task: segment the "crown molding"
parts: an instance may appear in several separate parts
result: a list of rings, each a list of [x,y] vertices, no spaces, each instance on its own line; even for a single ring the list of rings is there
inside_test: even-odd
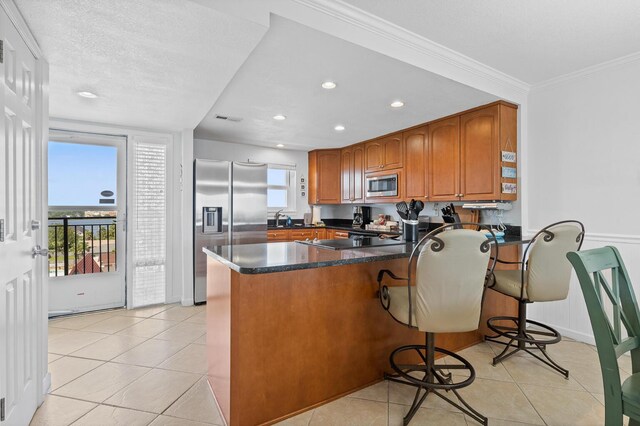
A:
[[[0,6],[5,12],[30,50],[37,60],[41,59],[43,57],[43,53],[24,18],[15,4],[13,0],[0,0]]]
[[[380,36],[409,48],[421,54],[446,63],[467,72],[501,85],[505,86],[526,96],[531,89],[531,85],[444,46],[370,13],[364,11],[341,0],[293,0],[295,2]]]
[[[535,91],[540,90],[575,79],[583,77],[603,71],[619,67],[629,63],[640,61],[640,52],[637,52],[598,64],[594,65],[569,73],[549,79],[531,86],[531,91]]]

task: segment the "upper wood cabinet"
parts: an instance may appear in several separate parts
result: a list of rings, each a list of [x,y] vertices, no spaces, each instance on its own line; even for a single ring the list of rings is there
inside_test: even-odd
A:
[[[428,161],[429,155],[428,151],[429,147],[428,140],[428,126],[423,126],[403,133],[405,161],[404,159],[405,181],[405,197],[408,199],[424,199],[428,198]]]
[[[397,133],[365,143],[365,172],[372,172],[389,169],[400,168],[403,166],[403,158],[404,160],[403,150],[402,133]]]
[[[517,153],[517,106],[503,101],[499,101],[485,106],[476,108],[397,133],[337,150],[324,150],[312,151],[309,156],[309,204],[378,203],[395,202],[404,199],[421,199],[431,201],[465,201],[516,200],[517,166],[514,157],[512,162],[502,162],[502,151]],[[391,173],[398,174],[399,196],[366,198],[365,176],[382,176]]]
[[[318,150],[309,152],[309,179],[308,186],[309,204],[340,204],[341,198],[341,154],[340,150]]]
[[[341,203],[351,203],[352,198],[353,184],[352,178],[353,174],[353,151],[352,147],[348,147],[341,150]]]
[[[442,200],[446,201],[455,200],[459,197],[460,179],[460,121],[458,116],[430,123],[428,126],[428,134],[429,146],[428,155],[429,171],[428,175],[429,191],[429,201],[435,201]]]
[[[365,162],[364,146],[360,144],[344,148],[341,152],[341,164],[342,188],[341,193],[342,203],[360,203],[364,202],[364,160]]]
[[[516,184],[517,178],[502,177],[502,166],[517,169],[516,163],[503,163],[501,151],[517,152],[517,110],[515,106],[501,102],[475,109],[457,116],[429,123],[429,201],[449,201],[462,200],[466,201],[517,200],[517,193],[503,193],[502,183]]]
[[[460,117],[461,182],[460,191],[462,200],[493,199],[499,192],[499,170],[500,164],[498,160],[499,111],[499,105],[465,114]]]

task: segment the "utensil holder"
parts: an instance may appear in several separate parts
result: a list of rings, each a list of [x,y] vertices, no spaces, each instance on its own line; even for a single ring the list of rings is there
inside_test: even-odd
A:
[[[418,228],[419,220],[407,220],[403,219],[403,240],[410,242],[417,242],[419,234],[419,226]]]

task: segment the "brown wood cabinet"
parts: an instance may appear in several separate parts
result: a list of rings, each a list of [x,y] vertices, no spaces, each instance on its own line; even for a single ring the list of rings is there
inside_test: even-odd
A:
[[[460,154],[459,117],[453,117],[434,122],[428,125],[428,136],[429,144],[428,157],[429,171],[428,175],[429,191],[429,201],[445,200],[444,201],[454,200],[459,197],[460,179]]]
[[[502,101],[455,116],[434,122],[428,124],[429,152],[429,166],[428,177],[430,201],[456,201],[517,200],[517,194],[502,194],[502,183],[516,183],[518,178],[502,178],[502,166],[517,168],[516,163],[503,163],[501,154],[502,150],[517,152],[517,107]]]
[[[319,228],[289,228],[287,229],[267,230],[267,242],[289,242],[298,240],[315,239],[331,239],[335,236],[329,232],[333,229]]]
[[[404,149],[405,156],[404,165],[405,188],[404,197],[408,199],[428,199],[428,161],[429,157],[428,130],[428,126],[423,126],[403,133]]]
[[[403,158],[404,160],[403,150],[402,133],[400,132],[365,143],[365,172],[372,172],[403,167]]]
[[[341,198],[341,154],[340,150],[317,150],[309,152],[309,180],[308,184],[309,198],[309,204],[340,204]]]
[[[342,185],[341,189],[342,203],[346,204],[353,203],[360,203],[364,202],[364,162],[365,158],[363,145],[359,144],[345,148],[341,152],[341,167]]]
[[[267,233],[267,241],[272,242],[285,242],[290,240],[290,230],[288,229],[281,229],[283,230],[277,229],[279,230],[268,230]]]
[[[500,187],[499,116],[500,105],[492,106],[461,115],[460,120],[460,195],[462,200],[486,200],[500,198]]]
[[[504,167],[517,169],[516,162],[502,162],[502,151],[517,152],[517,106],[503,101],[493,103],[382,137],[338,150],[320,150],[309,152],[309,204],[389,203],[409,199],[422,199],[430,201],[482,201],[497,200],[512,201],[517,199],[517,193],[503,193],[503,184],[517,184],[517,178],[502,177]],[[384,175],[398,173],[398,197],[366,197],[366,176]]]
[[[293,229],[289,232],[291,232],[290,236],[290,240],[294,241],[299,240],[314,239],[316,234],[316,230],[314,229]]]

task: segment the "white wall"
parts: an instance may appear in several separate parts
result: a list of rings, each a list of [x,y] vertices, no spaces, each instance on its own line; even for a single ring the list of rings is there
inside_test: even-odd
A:
[[[527,203],[528,229],[533,232],[555,221],[566,219],[577,219],[585,224],[587,235],[584,249],[610,245],[618,246],[624,258],[632,280],[636,283],[636,294],[640,294],[640,222],[637,217],[640,206],[640,133],[638,123],[640,113],[640,61],[608,66],[532,90],[529,101],[529,137],[527,164],[528,199]],[[569,298],[561,302],[532,304],[531,315],[556,326],[568,336],[590,341],[592,332],[579,285],[574,277]]]
[[[244,162],[250,161],[258,163],[266,163],[292,165],[296,165],[296,178],[299,182],[303,175],[307,181],[308,175],[308,156],[307,152],[281,149],[275,149],[236,143],[230,143],[200,139],[194,139],[193,156],[196,158]],[[302,219],[304,214],[310,211],[307,196],[302,197],[298,189],[296,200],[296,213],[287,213],[294,219]]]

